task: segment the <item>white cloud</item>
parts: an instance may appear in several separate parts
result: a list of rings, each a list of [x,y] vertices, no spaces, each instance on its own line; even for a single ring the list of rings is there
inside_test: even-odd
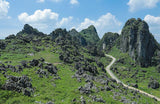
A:
[[[98,19],[94,21],[95,20],[91,20],[87,18],[85,18],[84,22],[83,22],[78,26],[77,30],[79,31],[86,28],[91,25],[94,25],[96,27],[97,31],[98,32],[100,37],[101,37],[105,34],[103,33],[110,32],[118,32],[122,29],[121,28],[122,23],[116,19],[116,17],[110,13],[105,14],[107,15],[103,15]]]
[[[37,0],[38,3],[42,3],[46,1],[44,0]]]
[[[61,0],[50,0],[53,2],[59,2],[63,0]]]
[[[0,19],[3,18],[5,18],[7,15],[9,7],[9,2],[8,2],[5,0],[0,0]]]
[[[146,15],[144,19],[146,22],[152,25],[160,25],[160,17],[155,17],[151,15]]]
[[[38,3],[44,3],[46,1],[59,2],[63,1],[61,0],[37,0]]]
[[[54,24],[55,26],[58,20],[59,14],[51,11],[51,9],[45,9],[43,10],[37,10],[33,13],[35,14],[29,15],[29,14],[25,12],[20,14],[18,17],[19,21],[23,23],[23,24],[27,24],[25,23],[32,25],[32,26],[37,28],[41,30],[42,31],[44,31],[48,28],[52,26],[54,27]]]
[[[85,18],[84,22],[83,22],[78,26],[77,30],[79,31],[86,28],[91,25],[95,25],[96,23],[96,22],[91,20],[87,18]]]
[[[43,11],[39,10],[36,10],[33,15],[30,15],[25,12],[20,14],[18,17],[18,18],[21,22],[28,23],[44,22],[45,22],[49,20],[57,20],[59,15],[59,14],[56,13],[51,11],[51,9],[44,9]]]
[[[71,28],[68,26],[72,26],[72,23],[69,23],[72,21],[73,17],[72,16],[66,17],[68,18],[64,17],[61,19],[59,18],[59,14],[51,11],[50,9],[45,9],[43,10],[37,10],[31,15],[30,15],[27,13],[26,12],[22,13],[18,16],[19,21],[23,23],[23,24],[27,24],[25,23],[29,24],[38,29],[41,31],[46,32],[48,33],[52,31],[56,28],[63,28],[61,27],[67,28]]]
[[[143,9],[148,9],[156,7],[158,2],[160,2],[160,0],[128,0],[130,1],[126,4],[129,5],[129,11],[132,12],[137,11]]]
[[[69,23],[70,22],[71,22],[73,18],[74,17],[70,16],[67,18],[62,18],[62,20],[61,21],[57,23],[57,27],[67,26]]]
[[[37,3],[44,3],[45,1],[49,1],[59,3],[57,2],[65,1],[63,0],[37,0]],[[78,0],[70,0],[70,4],[74,5],[79,3]]]
[[[160,16],[158,17],[157,17],[150,15],[146,15],[144,18],[144,19],[149,25],[151,33],[153,33],[153,34],[157,40],[159,43],[160,41],[160,30],[159,32],[160,28]]]
[[[73,4],[78,4],[79,3],[78,0],[70,0],[70,4],[75,5]]]

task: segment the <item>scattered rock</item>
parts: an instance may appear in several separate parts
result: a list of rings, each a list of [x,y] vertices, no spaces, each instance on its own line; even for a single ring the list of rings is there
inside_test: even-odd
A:
[[[83,96],[81,96],[80,101],[81,99],[81,104],[86,104],[86,102]]]
[[[132,83],[131,86],[137,88],[138,88],[138,84],[136,84]]]
[[[54,104],[54,103],[50,101],[45,104]]]
[[[39,62],[38,60],[34,59],[28,63],[30,63],[30,66],[35,67],[33,66],[38,66]]]
[[[99,98],[95,95],[91,96],[90,96],[94,102],[98,102],[105,103],[105,102],[101,97]]]
[[[81,94],[88,94],[92,93],[92,89],[94,85],[93,82],[89,82],[86,84],[85,85],[83,88],[82,86],[78,88]]]
[[[2,89],[4,90],[8,90],[20,92],[24,92],[22,93],[27,96],[31,96],[31,94],[33,91],[32,85],[30,81],[32,79],[30,79],[26,76],[19,77],[13,76],[7,76],[8,79],[4,85],[2,85]]]
[[[49,65],[45,66],[45,69],[49,70],[47,71],[50,72],[52,74],[57,74],[58,70],[57,67],[52,65],[53,64],[47,64]]]

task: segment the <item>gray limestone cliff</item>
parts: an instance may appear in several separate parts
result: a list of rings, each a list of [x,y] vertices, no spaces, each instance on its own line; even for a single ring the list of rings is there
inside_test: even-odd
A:
[[[135,19],[133,18],[128,20],[122,30],[122,32],[120,38],[120,48],[122,51],[123,52],[128,52],[132,59],[136,61],[137,63],[143,67],[147,67],[147,66],[151,65],[151,61],[155,51],[156,51],[157,47],[157,43],[153,36],[149,31],[149,27],[147,23],[144,21],[140,19]]]

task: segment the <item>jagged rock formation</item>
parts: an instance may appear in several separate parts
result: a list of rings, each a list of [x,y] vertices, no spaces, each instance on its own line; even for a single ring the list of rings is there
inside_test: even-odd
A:
[[[135,19],[133,18],[128,20],[123,28],[120,39],[120,49],[124,52],[128,52],[132,59],[136,61],[137,63],[143,67],[147,67],[147,66],[151,65],[151,60],[153,56],[155,51],[157,48],[157,43],[153,36],[152,35],[149,31],[149,27],[147,23],[144,21],[140,19]]]
[[[102,39],[98,42],[98,46],[100,49],[104,49],[104,48],[108,50],[109,50],[115,45],[117,38],[118,40],[119,34],[117,33],[107,32],[109,33],[105,33]]]
[[[79,34],[77,30],[75,29],[73,29],[69,31],[69,34],[72,36],[78,36]]]
[[[72,30],[68,32],[74,39],[76,42],[77,40],[79,44],[83,46],[87,46],[87,43],[85,38],[80,35],[80,33],[79,33],[74,29],[72,29]]]
[[[21,29],[23,30],[18,33],[17,34],[18,37],[23,36],[28,37],[32,37],[33,39],[33,36],[43,37],[45,34],[41,32],[40,32],[35,28],[34,28],[28,24],[25,24],[23,29]]]
[[[17,37],[13,34],[11,35],[10,35],[4,39],[15,39]]]
[[[59,28],[57,29],[51,33],[50,34],[51,38],[52,36],[52,40],[54,40],[58,37],[60,37],[58,36],[64,37],[67,33],[66,29],[63,29]]]
[[[80,33],[86,40],[88,44],[89,45],[96,44],[100,39],[97,33],[96,28],[92,25],[90,26],[86,29],[82,30]]]

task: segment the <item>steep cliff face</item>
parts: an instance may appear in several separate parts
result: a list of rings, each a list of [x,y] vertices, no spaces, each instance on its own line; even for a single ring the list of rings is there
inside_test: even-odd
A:
[[[83,37],[86,39],[88,45],[93,45],[94,44],[95,45],[100,39],[97,33],[96,28],[92,25],[90,26],[86,29],[82,30],[80,33],[82,36]]]
[[[139,19],[135,20],[137,19],[132,18],[127,21],[122,31],[120,39],[120,47],[123,52],[128,52],[132,59],[134,60],[140,65],[144,67],[151,65],[151,60],[153,56],[155,51],[157,48],[157,43],[156,41],[152,35],[149,31],[149,27],[147,23],[146,22]]]
[[[117,38],[118,40],[119,34],[117,33],[107,32],[109,33],[105,33],[101,40],[98,42],[98,46],[100,49],[104,49],[104,48],[108,50],[109,50],[115,45]]]

